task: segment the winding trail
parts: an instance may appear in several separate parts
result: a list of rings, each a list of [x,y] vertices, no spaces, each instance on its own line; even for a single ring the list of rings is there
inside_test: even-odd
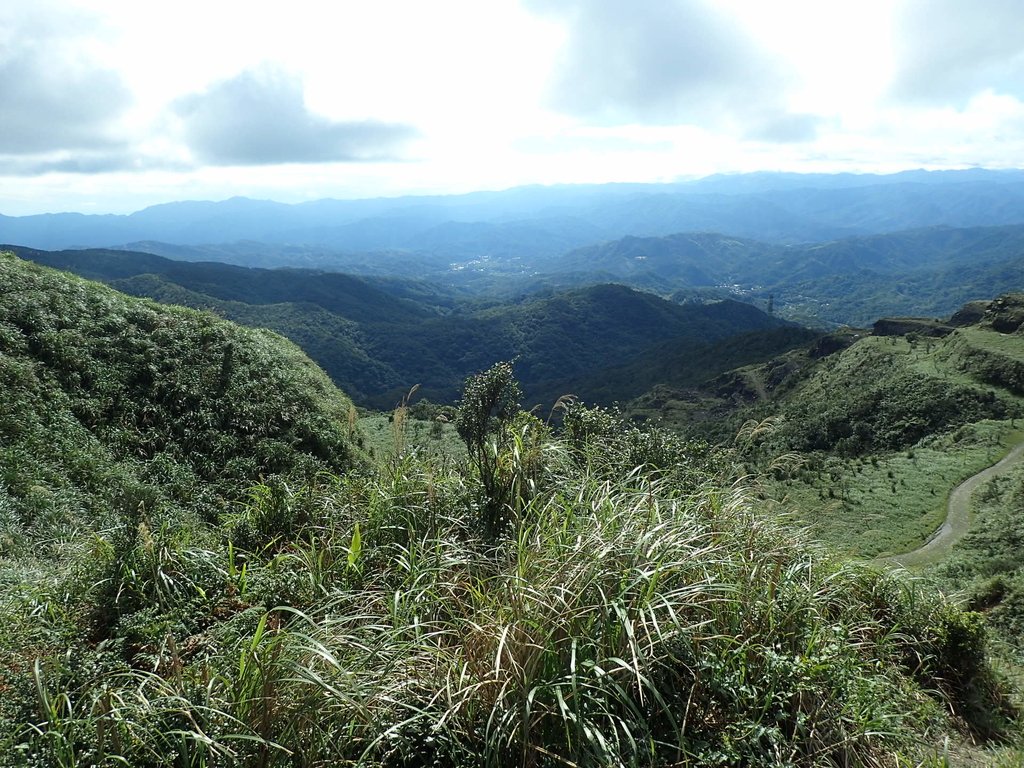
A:
[[[949,496],[947,508],[947,517],[942,525],[923,546],[903,554],[880,558],[878,562],[892,564],[907,568],[912,568],[932,563],[948,554],[952,547],[968,532],[970,525],[970,497],[974,490],[982,484],[1003,473],[1024,456],[1024,441],[1017,445],[997,463],[966,479],[953,489]]]

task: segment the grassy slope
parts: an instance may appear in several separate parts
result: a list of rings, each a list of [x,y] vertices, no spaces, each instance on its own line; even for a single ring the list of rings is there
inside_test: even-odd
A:
[[[809,526],[813,535],[853,556],[868,557],[903,552],[922,544],[944,519],[947,495],[957,483],[992,463],[1018,438],[1014,418],[1024,414],[1024,398],[1018,384],[1019,356],[1024,349],[1024,339],[1019,333],[1003,334],[992,329],[991,318],[942,338],[846,336],[822,339],[803,352],[796,350],[765,364],[734,371],[696,390],[673,389],[672,382],[635,400],[629,411],[651,418],[661,416],[687,430],[731,443],[745,420],[771,418],[755,444],[745,447],[748,468],[765,467],[780,456],[767,490],[799,526]]]
[[[957,588],[966,591],[973,607],[986,613],[992,622],[1014,636],[1024,635],[1024,576],[1019,555],[1022,542],[1021,520],[1024,515],[1024,469],[1020,465],[976,490],[972,498],[974,514],[970,531],[958,545],[950,558],[935,569],[939,576]],[[1024,660],[1024,652],[1018,647],[1015,652],[1018,660]]]
[[[2,339],[12,361],[7,399],[29,406],[7,412],[5,426],[22,447],[21,465],[4,464],[12,481],[67,454],[46,447],[77,422],[83,448],[148,486],[147,496],[104,498],[112,478],[83,487],[101,517],[82,516],[67,530],[35,513],[62,489],[34,475],[3,498],[0,510],[18,529],[3,573],[0,763],[69,766],[120,762],[135,766],[544,765],[556,755],[579,765],[892,764],[923,759],[954,711],[979,739],[1000,734],[1000,690],[991,673],[979,620],[897,576],[833,562],[774,524],[705,446],[639,430],[600,412],[579,413],[569,440],[558,440],[522,413],[492,433],[506,512],[499,530],[483,534],[480,510],[493,507],[477,472],[398,451],[374,470],[338,475],[350,462],[340,411],[347,404],[305,358],[275,336],[241,330],[207,315],[164,309],[4,257],[1,272],[19,287],[0,293],[11,304]],[[59,571],[22,556],[51,539]],[[237,485],[259,470],[276,472],[239,497]],[[197,478],[179,498],[178,471]]]
[[[643,449],[611,423],[590,442],[562,444],[528,428],[526,442],[498,438],[507,448],[501,472],[526,473],[506,535],[488,544],[473,534],[481,490],[475,478],[427,460],[398,455],[367,477],[290,491],[287,501],[321,510],[272,550],[220,551],[222,565],[201,586],[223,596],[198,623],[167,622],[164,613],[187,596],[172,593],[145,623],[122,627],[123,637],[137,649],[131,665],[118,668],[108,655],[87,655],[89,667],[52,658],[37,677],[47,705],[28,716],[36,730],[11,731],[8,755],[30,752],[53,763],[120,753],[134,765],[404,765],[544,765],[552,753],[580,765],[766,765],[784,758],[794,765],[888,765],[925,758],[936,736],[949,727],[941,711],[948,706],[970,721],[979,739],[993,735],[992,707],[964,694],[979,689],[997,698],[976,618],[897,577],[829,561],[759,514],[747,493],[691,482],[681,486],[640,472],[628,478],[604,473],[621,463],[616,451]],[[35,624],[42,631],[67,630],[59,595],[38,588],[34,599],[48,610]],[[157,574],[191,562],[190,578],[200,572],[196,551],[179,542],[156,565]],[[15,660],[29,678],[26,653]]]
[[[191,591],[189,600],[162,620],[187,621],[191,612],[217,598],[216,591],[204,598],[199,578],[180,563],[155,581],[151,567],[172,548],[189,546],[199,553],[223,539],[217,525],[230,519],[253,485],[303,483],[321,471],[343,472],[362,461],[344,426],[351,404],[295,345],[272,333],[239,328],[209,314],[132,299],[96,284],[0,254],[0,377],[4,392],[0,414],[0,605],[7,628],[1,648],[5,691],[31,683],[31,656],[46,657],[81,632],[95,643],[105,637],[123,637],[127,627],[180,591]],[[39,590],[58,589],[68,579],[73,588],[54,610],[59,630],[45,632],[28,617]],[[128,648],[112,655],[131,657]]]
[[[955,352],[963,341],[958,335],[945,340],[910,342],[902,338],[866,338],[820,369],[790,394],[782,412],[789,422],[781,428],[777,446],[806,451],[836,451],[841,458],[813,458],[781,487],[788,507],[798,520],[811,525],[814,534],[854,555],[871,557],[908,551],[924,542],[944,520],[947,493],[961,481],[995,461],[1014,438],[1015,431],[1008,417],[1022,412],[1024,402],[1012,393],[981,382],[960,368],[964,358]]]
[[[795,477],[777,482],[775,493],[780,494],[783,508],[815,538],[828,542],[840,551],[855,557],[872,557],[903,553],[922,545],[945,520],[948,492],[962,481],[996,461],[1009,443],[1020,436],[1007,422],[988,421],[970,425],[953,433],[923,440],[906,452],[876,454],[862,459],[825,461],[820,469],[806,469],[795,472]]]
[[[33,487],[96,495],[106,505],[128,479],[175,489],[174,503],[189,503],[211,490],[237,492],[237,483],[254,481],[262,474],[287,473],[309,463],[340,470],[351,463],[352,451],[342,428],[350,403],[295,346],[270,332],[245,330],[207,314],[132,299],[97,285],[5,256],[0,261],[0,343],[3,349],[2,370],[8,396],[1,405],[6,455],[7,493],[24,506]],[[32,454],[34,463],[18,459]]]

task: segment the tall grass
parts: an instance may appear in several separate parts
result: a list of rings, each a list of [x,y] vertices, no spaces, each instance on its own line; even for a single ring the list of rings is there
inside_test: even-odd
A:
[[[429,766],[891,765],[931,748],[947,724],[942,709],[973,717],[965,703],[980,690],[995,695],[977,619],[893,575],[831,561],[770,521],[744,487],[641,468],[615,476],[588,452],[575,464],[571,452],[549,437],[540,445],[512,437],[496,466],[516,490],[503,537],[474,523],[483,502],[473,474],[412,454],[393,457],[370,475],[316,483],[316,488],[253,492],[240,513],[248,552],[237,538],[204,584],[206,618],[160,628],[154,664],[107,662],[98,650],[80,649],[89,663],[53,658],[38,667],[34,714],[5,737],[10,765]],[[174,538],[162,533],[153,544],[140,537],[133,547],[139,591],[173,607],[185,592],[164,582],[186,585],[190,557],[173,551]]]

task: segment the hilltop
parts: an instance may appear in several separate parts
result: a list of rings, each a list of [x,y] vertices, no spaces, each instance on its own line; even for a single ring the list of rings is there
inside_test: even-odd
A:
[[[887,319],[876,323],[873,330],[846,330],[821,337],[762,363],[744,366],[702,383],[666,380],[633,400],[626,412],[652,419],[663,419],[686,431],[732,442],[745,422],[764,425],[746,447],[750,464],[766,467],[779,457],[788,457],[772,471],[785,509],[810,526],[813,534],[861,557],[896,554],[921,544],[942,523],[947,493],[960,481],[988,465],[1019,438],[1016,420],[1024,416],[1021,360],[1024,356],[1024,336],[1020,335],[1021,296],[1008,295],[992,301],[971,303],[944,322],[926,318]]]

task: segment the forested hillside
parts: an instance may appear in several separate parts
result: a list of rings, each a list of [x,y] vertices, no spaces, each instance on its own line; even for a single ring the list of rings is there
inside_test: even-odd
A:
[[[353,320],[415,322],[415,318],[471,309],[476,305],[514,304],[531,295],[548,295],[604,283],[622,284],[683,302],[734,298],[765,308],[771,303],[776,315],[817,327],[864,326],[885,315],[946,316],[965,302],[1023,288],[1019,277],[1024,267],[1024,225],[962,228],[943,226],[788,244],[739,237],[726,233],[681,231],[658,237],[629,236],[551,252],[530,246],[515,255],[483,251],[465,258],[446,252],[384,251],[353,253],[341,258],[301,258],[307,246],[287,246],[295,258],[286,262],[306,268],[284,270],[250,269],[217,262],[238,260],[238,254],[253,252],[252,263],[273,265],[278,246],[248,242],[196,249],[150,243],[143,246],[173,258],[169,261],[143,252],[100,250],[47,252],[11,245],[20,255],[95,279],[125,281],[120,288],[137,291],[158,289],[135,279],[142,275],[156,275],[176,287],[214,300],[266,304],[311,302]]]
[[[332,376],[335,382],[363,404],[390,409],[412,385],[420,385],[421,396],[446,402],[454,399],[464,378],[500,359],[517,359],[517,371],[529,400],[551,406],[560,395],[572,392],[591,400],[620,396],[606,389],[589,391],[587,386],[599,381],[602,369],[625,364],[664,342],[708,343],[749,332],[781,327],[787,323],[750,306],[733,300],[686,306],[615,284],[527,295],[515,301],[471,301],[427,283],[361,278],[321,271],[251,269],[220,264],[178,262],[145,254],[111,251],[74,251],[54,253],[17,249],[26,258],[105,281],[121,290],[162,301],[212,309],[230,319],[250,325],[272,328],[295,341]]]
[[[68,519],[69,525],[101,523],[112,507],[136,510],[141,504],[152,515],[183,507],[210,517],[242,485],[266,476],[344,469],[355,462],[358,452],[345,435],[344,424],[350,403],[295,346],[271,332],[246,330],[208,314],[130,299],[102,286],[36,266],[5,254],[0,262],[0,335],[4,384],[3,433],[4,506],[15,519]],[[8,541],[18,542],[17,526],[7,530]]]
[[[670,294],[737,295],[764,306],[771,296],[777,313],[821,325],[866,326],[885,314],[946,316],[968,301],[1023,288],[1020,276],[1024,270],[1024,226],[957,228],[945,226],[812,243],[781,245],[710,233],[683,233],[657,238],[630,237],[572,251],[550,261],[543,268],[556,283],[600,278]]]
[[[0,258],[0,340],[5,388],[2,569],[0,663],[0,765],[312,766],[547,765],[555,758],[577,765],[937,765],[942,749],[1000,743],[1014,732],[1011,693],[994,668],[981,617],[902,575],[835,559],[778,522],[743,467],[743,452],[636,425],[609,411],[563,400],[558,431],[523,411],[512,364],[497,364],[467,379],[452,422],[465,447],[460,461],[408,445],[406,408],[393,413],[394,449],[374,466],[359,458],[360,425],[346,398],[295,347],[269,332],[245,330],[204,313],[126,298],[104,287],[4,256]]]

